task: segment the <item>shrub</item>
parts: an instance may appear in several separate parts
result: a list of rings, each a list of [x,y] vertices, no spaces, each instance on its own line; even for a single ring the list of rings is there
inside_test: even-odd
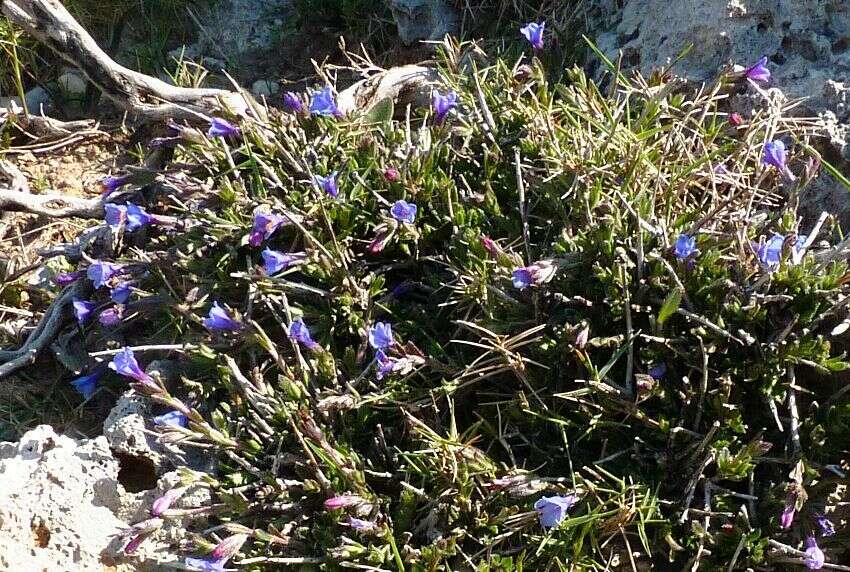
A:
[[[215,476],[185,471],[185,479],[212,489],[211,512],[234,540],[215,555],[242,548],[246,569],[272,569],[291,563],[406,570],[586,570],[668,563],[673,568],[763,565],[770,546],[800,547],[817,517],[835,506],[850,403],[830,373],[847,367],[830,342],[830,331],[844,316],[847,268],[840,251],[828,247],[833,223],[801,227],[794,209],[819,162],[806,124],[769,107],[733,125],[723,105],[742,80],[728,75],[695,93],[660,75],[649,80],[616,75],[608,94],[574,68],[564,83],[551,82],[540,60],[522,64],[448,44],[439,61],[444,93],[457,92],[457,105],[441,122],[424,110],[339,118],[287,114],[243,123],[238,138],[207,138],[186,128],[175,160],[186,173],[166,172],[131,198],[166,218],[129,233],[130,212],[117,212],[114,261],[135,288],[117,327],[87,327],[84,344],[92,351],[133,346],[141,365],[169,356],[180,369],[179,380],[135,372],[134,389],[187,418],[187,427],[159,426],[163,441],[209,446],[220,462]],[[763,162],[765,141],[786,141],[791,174]],[[829,558],[848,536],[819,539]],[[780,527],[782,508],[798,515],[791,527]],[[198,553],[217,539],[197,536]],[[409,213],[397,200],[418,206],[411,223]],[[334,173],[339,196],[325,178]],[[92,298],[108,305],[106,290]]]

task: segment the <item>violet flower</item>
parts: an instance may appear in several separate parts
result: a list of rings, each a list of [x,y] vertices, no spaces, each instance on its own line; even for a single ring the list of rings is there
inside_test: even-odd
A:
[[[522,290],[529,286],[540,286],[551,281],[558,269],[558,265],[553,260],[540,260],[528,266],[516,269],[512,273],[512,282],[515,288]]]
[[[56,275],[54,279],[57,285],[63,287],[68,285],[74,282],[83,276],[84,276],[84,272],[80,271],[73,271],[75,272],[64,273],[60,273]]]
[[[90,318],[93,311],[96,306],[94,302],[84,300],[80,300],[75,298],[72,302],[74,315],[80,325],[82,325]]]
[[[88,375],[79,377],[71,382],[74,387],[82,396],[85,400],[89,400],[93,395],[96,389],[98,382],[105,372],[105,369],[101,368]]]
[[[538,513],[540,525],[546,528],[550,528],[558,525],[566,518],[568,510],[577,502],[578,498],[575,494],[561,496],[543,497],[534,503],[534,508]]]
[[[266,213],[255,213],[252,230],[249,236],[249,244],[254,247],[259,246],[263,240],[267,240],[280,227],[288,222],[288,218],[285,216]]]
[[[202,572],[224,572],[224,567],[226,562],[219,561],[208,558],[202,558],[186,557],[184,560],[184,564],[191,570]]]
[[[410,203],[403,200],[397,200],[392,206],[390,210],[391,217],[400,222],[405,222],[411,224],[415,222],[418,208],[416,204]]]
[[[545,22],[539,23],[532,22],[520,29],[521,34],[529,41],[534,49],[538,51],[543,49],[544,45],[544,40],[543,38],[545,26]]]
[[[333,90],[330,86],[326,86],[321,90],[313,93],[311,98],[309,110],[311,114],[316,115],[340,117],[342,115],[336,104],[335,97]]]
[[[188,423],[188,417],[183,413],[175,409],[164,414],[152,417],[152,420],[155,425],[160,426],[187,427]]]
[[[337,198],[339,195],[339,191],[337,181],[338,172],[334,172],[327,176],[315,175],[314,180],[317,186],[333,198]]]
[[[766,143],[764,147],[764,152],[762,160],[763,164],[767,166],[773,166],[789,181],[794,182],[796,178],[787,165],[787,154],[784,142],[780,140],[776,140],[771,142]]]
[[[107,309],[101,312],[98,317],[98,320],[100,324],[106,327],[113,327],[120,323],[124,314],[122,306],[115,306]]]
[[[359,532],[364,532],[364,533],[373,531],[377,528],[377,524],[373,522],[353,517],[349,517],[347,524],[353,529]]]
[[[435,121],[439,124],[443,122],[451,110],[455,108],[457,104],[458,96],[456,92],[452,91],[445,95],[443,95],[437,91],[432,95],[432,106],[435,116]]]
[[[132,232],[155,222],[155,217],[146,212],[145,209],[132,203],[128,203],[125,205],[118,205],[110,203],[105,205],[105,221],[111,226],[115,228],[124,225],[127,232]]]
[[[696,245],[696,238],[685,234],[681,234],[676,241],[673,248],[673,252],[675,257],[680,260],[685,260],[691,257],[698,252]]]
[[[242,324],[231,317],[227,310],[217,301],[213,303],[209,312],[208,317],[203,320],[203,324],[208,330],[215,331],[237,331],[242,328]]]
[[[240,129],[224,119],[215,117],[210,120],[210,125],[206,135],[213,138],[218,137],[225,138],[238,137],[241,133]]]
[[[285,93],[283,97],[283,109],[289,113],[300,114],[304,111],[304,105],[298,94],[290,91]]]
[[[776,270],[780,265],[785,244],[787,237],[779,234],[774,234],[771,238],[766,241],[762,240],[758,243],[750,243],[753,249],[757,259],[761,265],[770,271]],[[802,249],[806,241],[806,235],[799,235],[791,246],[791,264],[798,264],[802,261],[803,251]]]
[[[140,367],[136,359],[132,350],[125,346],[113,359],[108,365],[110,369],[123,376],[128,377],[148,386],[157,387],[152,377],[143,371]]]
[[[767,66],[768,59],[767,56],[763,56],[754,64],[745,70],[745,75],[747,78],[756,82],[768,82],[771,78],[771,73]]]
[[[280,252],[267,248],[262,252],[262,256],[264,263],[264,268],[266,273],[271,276],[285,270],[291,265],[304,259],[306,253],[298,253],[290,254]]]
[[[130,174],[116,177],[114,176],[106,176],[100,179],[96,184],[96,185],[102,196],[107,196],[117,190],[121,187],[129,183],[131,177]]]
[[[173,503],[180,499],[185,493],[188,487],[179,487],[177,488],[170,489],[152,503],[150,514],[155,517],[159,517],[173,505]]]
[[[525,266],[514,270],[512,273],[512,283],[515,289],[523,290],[535,282],[532,274]]]
[[[654,379],[658,381],[663,379],[667,371],[667,365],[665,362],[661,362],[651,367],[648,371],[648,375]]]
[[[97,261],[91,263],[87,270],[86,275],[92,282],[95,288],[99,289],[103,286],[114,276],[122,270],[122,266],[120,265],[107,262]]]
[[[117,304],[126,304],[130,297],[132,292],[131,286],[129,282],[119,282],[110,289],[110,296],[113,302]]]
[[[378,368],[377,366],[376,378],[380,381],[387,375],[395,371],[398,361],[397,359],[388,356],[384,351],[380,349],[376,351],[375,358]]]
[[[368,338],[369,344],[376,350],[390,348],[394,343],[392,328],[391,324],[383,322],[377,322],[373,327],[369,329]]]
[[[822,515],[817,515],[815,520],[821,530],[821,532],[824,537],[829,537],[835,535],[835,529],[834,525],[826,516]]]
[[[796,497],[789,497],[780,516],[780,524],[782,528],[787,530],[792,526],[796,510]]]
[[[823,566],[825,562],[825,556],[821,549],[818,546],[815,537],[810,535],[805,539],[805,553],[804,562],[807,568],[811,570],[820,570]]]
[[[301,319],[294,320],[289,329],[289,337],[295,340],[309,349],[316,350],[320,348],[319,344],[314,341],[311,336],[308,328]]]

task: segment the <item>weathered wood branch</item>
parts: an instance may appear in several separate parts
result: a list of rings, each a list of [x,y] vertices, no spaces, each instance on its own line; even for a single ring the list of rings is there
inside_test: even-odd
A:
[[[0,182],[0,211],[22,211],[57,218],[71,217],[90,218],[101,218],[104,212],[102,199],[88,199],[77,197],[50,193],[46,194],[31,194],[29,186],[25,177],[17,167],[6,161],[0,161],[0,176],[9,179],[8,183]]]
[[[111,100],[124,109],[150,119],[179,118],[190,118],[199,114],[211,114],[222,110],[239,115],[247,114],[251,105],[241,93],[217,89],[192,89],[173,86],[156,78],[123,67],[110,58],[65,8],[59,0],[2,0],[2,12],[14,23],[32,35],[66,61],[79,69]]]
[[[338,107],[344,113],[367,113],[374,107],[383,101],[390,100],[394,103],[397,109],[404,109],[408,104],[414,107],[420,107],[429,105],[432,88],[439,81],[439,75],[435,69],[417,65],[406,65],[392,68],[360,81],[354,84],[340,93],[338,99]]]

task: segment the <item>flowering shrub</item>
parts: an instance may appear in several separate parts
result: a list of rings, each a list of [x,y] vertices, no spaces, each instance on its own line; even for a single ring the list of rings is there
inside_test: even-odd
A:
[[[205,445],[219,462],[216,476],[184,472],[184,487],[197,482],[212,489],[211,514],[225,524],[216,538],[199,537],[186,565],[219,569],[229,561],[254,570],[299,563],[404,570],[604,569],[611,561],[668,564],[674,569],[758,566],[781,557],[806,564],[840,559],[849,535],[833,515],[846,465],[850,396],[830,374],[847,366],[829,335],[844,316],[847,266],[828,219],[800,222],[793,209],[818,166],[806,124],[770,111],[730,121],[724,95],[748,78],[730,76],[693,95],[660,78],[619,78],[606,96],[576,68],[565,83],[552,83],[540,59],[517,63],[477,54],[477,72],[462,64],[461,48],[448,46],[439,61],[444,84],[433,91],[433,108],[377,117],[343,116],[330,86],[318,86],[310,97],[290,96],[286,111],[263,121],[214,120],[208,134],[178,125],[177,166],[144,188],[115,187],[110,218],[114,256],[75,260],[75,279],[92,281],[91,296],[75,302],[88,349],[101,356],[76,384],[85,396],[117,374],[162,407],[151,424],[166,442]],[[183,489],[158,502],[153,519],[134,528],[131,549],[156,532]],[[175,380],[144,369],[154,359],[171,359],[181,372]],[[542,25],[524,30],[535,53],[546,48]],[[106,326],[91,317],[112,309]]]

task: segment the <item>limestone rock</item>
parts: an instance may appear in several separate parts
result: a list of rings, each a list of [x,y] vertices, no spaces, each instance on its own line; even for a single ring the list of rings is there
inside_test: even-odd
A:
[[[87,82],[78,72],[71,70],[66,71],[57,78],[57,82],[63,93],[68,99],[80,99],[85,95]]]
[[[456,15],[452,7],[444,0],[389,0],[389,6],[394,19],[397,25],[399,36],[402,41],[409,44],[421,40],[437,40],[454,31],[457,23]]]

